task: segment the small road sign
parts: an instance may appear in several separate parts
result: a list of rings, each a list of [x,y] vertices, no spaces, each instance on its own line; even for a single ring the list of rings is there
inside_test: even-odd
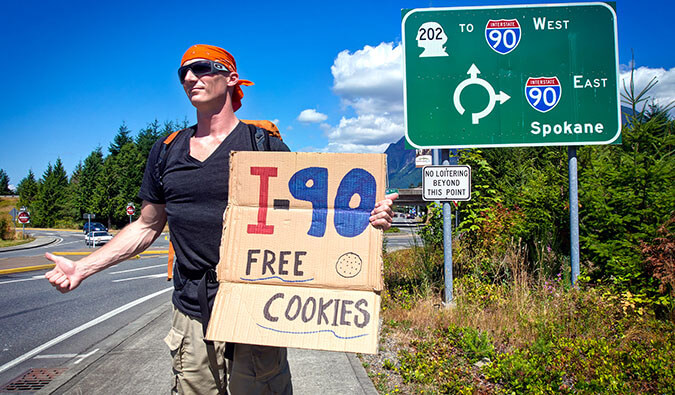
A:
[[[616,12],[605,2],[544,5],[513,5],[490,7],[431,8],[404,10],[402,29],[406,139],[414,148],[459,148],[609,144],[620,137],[620,105],[618,85],[618,57]]]
[[[90,220],[95,219],[95,214],[88,213],[84,213],[86,214],[83,214],[83,219],[85,219]]]
[[[19,211],[15,208],[13,208],[9,213],[12,218],[13,221],[15,221],[17,216],[19,213]]]
[[[126,208],[126,212],[128,216],[134,215],[135,211],[135,206],[133,204],[129,203]]]
[[[432,166],[425,166],[423,169],[423,180],[422,187],[424,201],[467,201],[471,199],[471,168],[467,165],[436,165]]]
[[[28,212],[24,211],[23,211],[18,214],[18,220],[21,224],[25,224],[30,222],[30,215]]]

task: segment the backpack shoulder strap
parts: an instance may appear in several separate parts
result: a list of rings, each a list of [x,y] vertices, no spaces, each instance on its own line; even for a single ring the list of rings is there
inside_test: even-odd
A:
[[[166,165],[165,161],[169,147],[174,140],[178,135],[180,133],[186,130],[193,128],[195,126],[175,131],[168,135],[164,140],[160,148],[157,160],[155,164],[155,169],[160,185],[163,185],[163,175]]]
[[[257,127],[265,130],[272,136],[282,140],[282,137],[277,126],[272,122],[268,120],[240,120],[244,123],[249,125],[253,125]]]
[[[267,130],[256,126],[252,124],[247,124],[250,134],[254,150],[259,151],[270,151],[270,132]]]

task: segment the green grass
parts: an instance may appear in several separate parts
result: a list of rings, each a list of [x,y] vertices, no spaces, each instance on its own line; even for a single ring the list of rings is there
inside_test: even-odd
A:
[[[27,238],[29,239],[19,240],[4,240],[0,239],[0,248],[9,247],[24,244],[30,242],[34,240],[34,238]]]

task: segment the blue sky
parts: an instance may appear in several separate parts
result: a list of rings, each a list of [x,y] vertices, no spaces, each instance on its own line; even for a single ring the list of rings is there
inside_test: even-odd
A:
[[[97,2],[72,1],[6,2],[0,15],[0,47],[4,60],[0,65],[5,93],[0,97],[0,167],[10,175],[10,185],[16,185],[31,169],[39,178],[49,164],[60,157],[69,173],[99,144],[106,150],[123,121],[135,133],[154,120],[195,120],[195,113],[179,85],[176,73],[183,52],[192,44],[203,43],[225,47],[236,57],[240,76],[255,82],[255,86],[244,88],[243,108],[236,113],[242,119],[268,119],[277,121],[287,144],[295,151],[346,151],[379,152],[403,135],[400,53],[401,27],[400,8],[514,4],[524,4],[530,1],[431,1],[249,2],[203,1],[192,7],[187,1],[101,1]],[[664,101],[675,99],[675,54],[672,50],[672,16],[675,6],[669,1],[618,1],[619,64],[628,65],[633,48],[642,84],[655,75],[661,81],[654,95]]]

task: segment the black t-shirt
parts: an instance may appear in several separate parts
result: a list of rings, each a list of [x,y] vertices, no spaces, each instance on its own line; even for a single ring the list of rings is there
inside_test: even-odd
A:
[[[241,121],[208,158],[201,162],[189,155],[189,143],[196,130],[196,126],[180,132],[168,146],[160,170],[156,166],[164,138],[155,143],[149,155],[141,188],[138,195],[141,199],[158,204],[165,204],[171,239],[175,252],[175,261],[173,273],[174,283],[173,303],[183,313],[197,318],[201,317],[197,294],[197,285],[206,271],[215,268],[219,259],[219,248],[221,239],[223,214],[228,202],[229,160],[231,151],[255,151],[248,126]],[[270,137],[270,151],[290,151],[288,147],[277,138]],[[162,174],[157,174],[163,169]]]

